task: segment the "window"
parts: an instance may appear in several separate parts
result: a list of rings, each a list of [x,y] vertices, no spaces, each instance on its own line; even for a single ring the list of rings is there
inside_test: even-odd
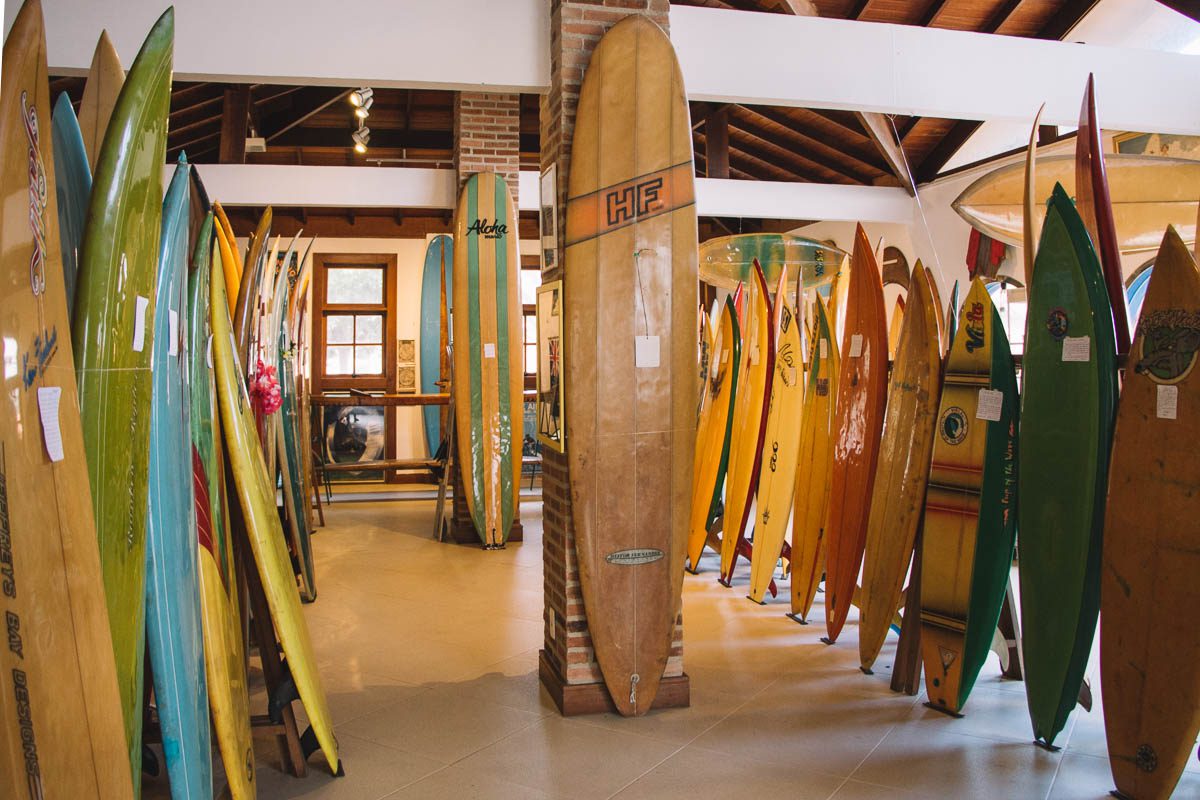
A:
[[[538,268],[523,268],[520,273],[519,291],[522,308],[522,322],[524,353],[524,384],[526,390],[535,390],[538,360],[536,308],[536,292],[541,283],[541,274]],[[532,261],[537,262],[536,256]]]
[[[395,316],[394,310],[396,261],[395,256],[317,254],[314,266],[314,337],[317,349],[314,354],[315,390],[358,388],[366,390],[394,391],[396,353]]]

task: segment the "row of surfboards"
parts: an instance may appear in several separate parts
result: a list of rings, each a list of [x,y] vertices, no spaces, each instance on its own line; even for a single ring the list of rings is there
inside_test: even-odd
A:
[[[145,667],[148,660],[172,796],[212,797],[210,720],[233,798],[256,796],[234,535],[242,527],[287,664],[312,727],[312,736],[335,772],[340,770],[337,745],[299,602],[315,596],[310,555],[297,532],[307,514],[297,392],[297,338],[303,329],[305,278],[275,267],[275,248],[267,248],[268,213],[243,262],[224,213],[207,198],[196,171],[181,157],[164,196],[162,183],[172,68],[174,17],[170,9],[156,22],[126,76],[103,35],[78,113],[61,97],[51,120],[43,14],[38,0],[25,1],[5,41],[0,99],[0,189],[5,199],[0,237],[5,291],[0,294],[0,335],[5,343],[5,402],[0,413],[0,574],[9,645],[0,656],[6,686],[0,697],[0,796],[129,798],[141,795]],[[292,535],[285,536],[276,507],[275,470],[282,472]],[[292,557],[305,564],[298,584]]]
[[[1200,636],[1179,617],[1200,600],[1195,582],[1199,470],[1191,447],[1196,431],[1191,373],[1200,349],[1200,281],[1195,260],[1173,227],[1165,232],[1152,273],[1128,293],[1140,303],[1121,388],[1117,360],[1127,310],[1117,249],[1093,246],[1114,239],[1090,81],[1081,122],[1078,186],[1084,187],[1075,202],[1057,185],[1049,198],[1039,240],[1026,224],[1028,308],[1020,395],[1004,328],[983,282],[976,279],[960,308],[955,298],[943,318],[933,277],[918,263],[913,272],[890,378],[879,266],[860,225],[848,271],[836,277],[832,310],[817,296],[808,335],[808,360],[800,361],[800,336],[782,279],[773,305],[761,270],[713,313],[697,441],[688,558],[694,568],[707,542],[721,551],[720,580],[728,586],[739,555],[751,557],[750,599],[762,602],[781,554],[790,568],[793,616],[806,620],[820,581],[825,580],[827,642],[836,641],[852,604],[860,608],[859,650],[863,671],[870,669],[894,620],[917,541],[921,546],[920,639],[930,705],[953,714],[961,712],[990,647],[1005,596],[1018,529],[1022,657],[1034,738],[1049,748],[1077,702],[1101,609],[1101,672],[1112,773],[1119,792],[1132,798],[1169,797],[1200,732],[1200,684],[1186,665],[1200,650]],[[708,530],[722,513],[720,542]],[[783,543],[791,510],[792,542]]]

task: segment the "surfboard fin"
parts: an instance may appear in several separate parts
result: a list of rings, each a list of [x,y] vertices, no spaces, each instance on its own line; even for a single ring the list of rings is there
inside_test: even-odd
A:
[[[268,716],[274,724],[281,724],[283,719],[282,715],[283,709],[293,701],[300,699],[297,687],[286,660],[280,663],[284,673],[283,678],[275,687],[270,696],[268,706]]]

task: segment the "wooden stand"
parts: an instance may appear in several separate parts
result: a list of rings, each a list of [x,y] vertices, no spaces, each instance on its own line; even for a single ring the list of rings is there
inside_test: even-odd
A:
[[[905,597],[905,607],[898,645],[894,662],[890,687],[894,691],[914,696],[918,693],[920,685],[922,665],[920,654],[920,640],[921,616],[920,593],[922,556],[923,518],[917,532],[914,546],[913,561],[909,585]]]

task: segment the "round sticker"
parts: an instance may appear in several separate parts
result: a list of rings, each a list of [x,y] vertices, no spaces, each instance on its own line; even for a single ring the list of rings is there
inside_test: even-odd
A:
[[[951,407],[944,412],[940,419],[938,429],[943,440],[951,445],[959,445],[965,438],[968,431],[968,421],[965,412],[960,407]]]
[[[1056,307],[1049,312],[1046,323],[1047,329],[1052,337],[1056,340],[1061,340],[1066,337],[1069,327],[1069,318],[1066,311],[1060,307]]]

